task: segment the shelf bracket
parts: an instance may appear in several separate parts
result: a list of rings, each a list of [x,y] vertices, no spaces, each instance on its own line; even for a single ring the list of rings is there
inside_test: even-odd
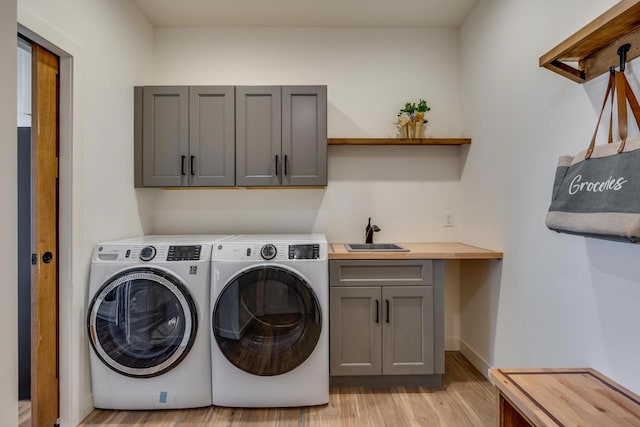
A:
[[[540,57],[539,65],[557,73],[578,83],[584,83],[608,71],[615,64],[618,57],[625,63],[640,56],[640,0],[622,0],[544,55]],[[625,66],[622,62],[620,70],[624,70]]]

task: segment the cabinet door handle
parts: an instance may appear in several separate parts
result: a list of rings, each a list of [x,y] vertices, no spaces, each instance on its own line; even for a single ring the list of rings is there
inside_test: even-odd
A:
[[[284,158],[284,175],[286,176],[288,172],[287,171],[287,155],[285,155]]]
[[[275,174],[277,177],[279,173],[278,170],[279,156],[277,155],[275,155]]]
[[[385,299],[386,305],[386,323],[390,323],[390,303],[388,299],[386,301]]]
[[[192,177],[194,174],[195,176],[194,164],[195,156],[191,155],[190,158],[190,169]]]
[[[375,301],[376,305],[376,323],[379,323],[380,319],[379,320],[380,309],[379,304],[379,300],[376,299]]]
[[[181,158],[181,175],[186,175],[185,168],[185,164],[186,156],[182,155]]]

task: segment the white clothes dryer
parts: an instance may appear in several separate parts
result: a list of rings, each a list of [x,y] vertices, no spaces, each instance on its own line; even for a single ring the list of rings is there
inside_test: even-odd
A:
[[[90,275],[87,327],[90,344],[90,360],[94,406],[98,408],[143,410],[200,407],[211,405],[211,385],[209,301],[210,297],[210,265],[212,245],[226,236],[147,236],[99,244],[93,251]]]
[[[243,235],[233,237],[214,246],[212,260],[211,324],[212,400],[214,405],[233,407],[288,407],[328,404],[329,396],[328,289],[328,271],[327,242],[324,234],[307,235]]]

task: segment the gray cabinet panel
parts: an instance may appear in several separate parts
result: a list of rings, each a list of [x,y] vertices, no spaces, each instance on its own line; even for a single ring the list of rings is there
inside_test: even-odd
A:
[[[281,88],[277,86],[237,86],[236,91],[236,186],[276,186],[281,185],[282,167],[281,144]]]
[[[379,287],[370,287],[348,288],[332,288],[330,294],[330,374],[335,376],[354,375],[378,375],[382,373],[381,350],[381,331],[380,304],[381,292]]]
[[[327,185],[327,138],[326,134],[327,124],[327,99],[326,86],[282,86],[282,144],[283,166],[283,185],[300,186],[308,186]]]
[[[383,346],[383,374],[388,375],[427,374],[434,373],[434,340],[433,305],[433,287],[421,286],[384,286],[382,290],[382,298],[384,302],[385,310],[382,334]]]
[[[433,284],[433,266],[431,260],[331,260],[330,265],[330,280],[331,286],[368,286],[372,284],[383,285],[393,285],[428,286]]]
[[[235,165],[234,86],[205,86],[203,87],[190,87],[189,92],[189,176],[191,186],[233,186],[235,182]]]
[[[331,260],[330,268],[330,375],[335,376],[381,375],[398,376],[420,376],[444,373],[443,262],[430,260]],[[379,369],[374,362],[381,361]]]
[[[142,156],[143,170],[143,185],[149,187],[158,186],[162,187],[181,186],[188,185],[187,165],[188,149],[188,87],[161,87],[149,86],[144,88],[143,103],[143,152]]]
[[[134,187],[137,188],[143,187],[143,128],[143,103],[144,87],[134,87]]]

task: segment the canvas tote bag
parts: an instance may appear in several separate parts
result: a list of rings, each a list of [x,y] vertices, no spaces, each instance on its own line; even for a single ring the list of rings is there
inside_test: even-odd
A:
[[[613,240],[620,240],[633,243],[640,241],[640,138],[627,139],[627,100],[637,124],[640,123],[640,106],[628,82],[624,73],[611,71],[601,112],[592,139],[588,148],[574,156],[560,156],[553,187],[552,200],[546,219],[546,224],[549,229],[560,232]],[[596,136],[607,100],[610,94],[613,111],[613,99],[617,91],[618,126],[621,139],[619,143],[612,143],[611,114],[609,128],[609,144],[595,146]]]

